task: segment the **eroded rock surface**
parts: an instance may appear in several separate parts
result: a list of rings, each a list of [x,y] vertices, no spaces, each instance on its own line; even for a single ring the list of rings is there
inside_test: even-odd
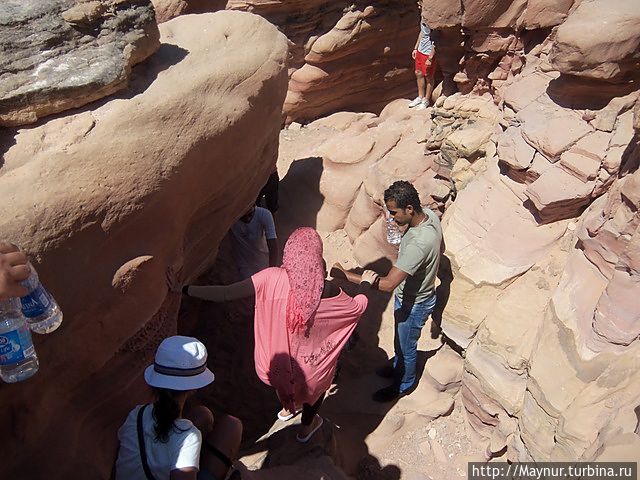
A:
[[[341,113],[309,124],[303,130],[318,131],[321,126],[344,132],[316,145],[314,177],[320,185],[317,206],[317,227],[349,238],[360,267],[378,258],[394,259],[386,243],[379,194],[396,177],[415,181],[425,202],[444,210],[443,223],[453,278],[439,290],[446,302],[441,325],[446,336],[465,351],[462,372],[456,371],[457,356],[429,359],[421,382],[446,393],[450,378],[470,426],[482,437],[483,457],[515,460],[596,460],[619,454],[624,460],[637,460],[639,335],[636,299],[640,294],[638,259],[638,117],[637,71],[626,67],[637,57],[633,39],[618,50],[616,38],[634,38],[633,15],[619,25],[621,31],[601,40],[613,42],[599,51],[581,47],[572,50],[571,66],[559,68],[557,53],[571,48],[562,22],[582,18],[580,8],[600,11],[603,19],[608,18],[604,2],[542,2],[523,1],[492,8],[477,2],[464,2],[464,9],[441,2],[425,2],[424,16],[445,32],[444,50],[461,54],[442,68],[445,75],[450,74],[462,92],[442,98],[421,117],[398,101],[377,116]],[[405,403],[407,410],[368,438],[371,449],[386,453],[385,433],[403,430],[413,410]],[[375,150],[395,141],[389,120],[403,125],[401,139],[383,156]],[[455,28],[466,27],[462,50],[456,46]],[[428,453],[436,457],[442,452],[429,441]],[[421,179],[432,175],[436,183],[420,187]],[[616,52],[597,60],[612,47]],[[607,21],[608,30],[618,23]]]
[[[555,69],[562,73],[610,81],[623,80],[631,72],[635,77],[640,66],[640,10],[637,4],[624,0],[583,0],[559,27],[550,56],[550,60]],[[592,32],[601,32],[594,36]]]
[[[284,112],[287,121],[309,121],[340,110],[367,111],[378,113],[393,99],[415,95],[415,81],[411,52],[419,31],[419,12],[415,4],[394,0],[380,0],[363,3],[329,0],[298,1],[234,0],[204,2],[200,0],[153,0],[160,21],[182,14],[216,10],[224,8],[247,11],[263,16],[282,30],[291,41],[289,64],[290,82]]]
[[[132,67],[154,53],[159,48],[159,35],[151,0],[118,0],[96,1],[54,0],[44,2],[37,0],[12,0],[0,3],[0,45],[3,53],[0,59],[0,126],[14,126],[32,123],[45,116],[81,106],[125,88],[130,77]]]
[[[156,55],[137,69],[127,95],[104,103],[100,107],[51,120],[37,127],[4,133],[15,134],[0,170],[0,229],[6,238],[22,246],[34,261],[43,281],[61,305],[66,319],[55,335],[34,338],[41,369],[30,381],[3,388],[0,394],[0,422],[3,426],[3,476],[10,478],[108,478],[116,448],[116,430],[132,406],[148,400],[141,373],[162,337],[175,333],[180,296],[167,288],[192,280],[210,264],[227,229],[253,200],[268,176],[277,157],[281,111],[286,91],[287,38],[260,17],[239,12],[223,12],[198,16],[185,16],[161,25],[162,43]],[[256,40],[249,49],[246,38]]]

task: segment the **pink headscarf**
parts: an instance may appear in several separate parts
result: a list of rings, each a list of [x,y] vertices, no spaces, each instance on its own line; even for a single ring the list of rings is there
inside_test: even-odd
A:
[[[283,255],[283,267],[286,271],[288,277],[290,288],[287,304],[286,320],[289,332],[294,333],[299,329],[307,327],[312,321],[319,306],[324,286],[323,247],[321,239],[317,232],[311,227],[303,227],[295,230],[291,235],[285,245]]]

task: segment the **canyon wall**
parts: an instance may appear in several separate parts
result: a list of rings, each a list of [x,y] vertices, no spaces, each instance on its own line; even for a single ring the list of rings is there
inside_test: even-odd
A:
[[[289,88],[283,112],[287,123],[294,121],[305,122],[342,110],[380,112],[385,105],[394,99],[416,95],[411,52],[419,31],[419,11],[415,3],[395,0],[383,0],[363,2],[352,2],[329,0],[300,1],[296,0],[236,0],[205,2],[201,0],[153,0],[160,22],[184,13],[196,13],[224,8],[247,11],[263,16],[281,29],[290,40]]]
[[[453,279],[441,287],[443,333],[466,353],[460,393],[470,423],[487,442],[486,456],[522,461],[618,459],[638,460],[638,426],[640,347],[640,319],[637,299],[640,294],[640,196],[639,104],[640,10],[631,2],[584,1],[576,2],[424,2],[423,17],[446,34],[439,46],[443,73],[461,92],[440,99],[425,115],[408,109],[404,100],[390,104],[380,115],[342,113],[311,123],[305,129],[333,128],[344,132],[318,146],[320,206],[316,220],[318,228],[329,231],[344,229],[353,245],[356,259],[363,265],[395,254],[385,239],[384,222],[381,217],[382,192],[395,178],[413,180],[424,202],[444,214],[445,241]]]
[[[0,229],[2,237],[23,247],[64,312],[64,323],[54,334],[33,337],[41,365],[37,375],[20,384],[0,385],[0,421],[3,440],[3,476],[7,478],[108,478],[115,455],[116,430],[131,408],[149,399],[141,372],[150,361],[161,338],[175,333],[181,294],[170,291],[195,278],[213,262],[221,239],[242,210],[253,202],[277,158],[281,113],[287,85],[287,39],[261,17],[241,12],[222,12],[182,17],[162,24],[156,53],[131,71],[126,90],[79,109],[48,117],[29,128],[3,129],[0,171]],[[50,91],[53,104],[62,105],[59,89]],[[256,42],[248,49],[246,38]],[[13,78],[5,72],[2,81]],[[76,90],[65,91],[75,98]]]

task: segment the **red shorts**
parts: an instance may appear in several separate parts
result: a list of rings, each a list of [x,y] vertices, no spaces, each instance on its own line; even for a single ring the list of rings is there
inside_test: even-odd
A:
[[[415,70],[422,72],[423,76],[430,77],[435,73],[435,60],[432,55],[426,55],[416,50],[415,66]],[[426,61],[431,57],[431,63],[428,67]]]

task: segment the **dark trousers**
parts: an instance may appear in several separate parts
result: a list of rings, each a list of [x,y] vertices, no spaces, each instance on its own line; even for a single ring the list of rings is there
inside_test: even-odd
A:
[[[318,412],[324,400],[325,394],[323,393],[316,402],[312,405],[304,402],[303,407],[301,421],[302,425],[309,426],[312,422],[315,416]]]

